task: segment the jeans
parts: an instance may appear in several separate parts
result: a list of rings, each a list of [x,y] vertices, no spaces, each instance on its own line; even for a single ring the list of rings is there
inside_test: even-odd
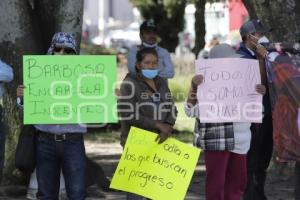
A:
[[[38,186],[37,179],[36,170],[34,170],[30,177],[30,181],[27,190],[27,199],[37,199]],[[63,176],[61,171],[60,178],[60,188],[59,195],[60,197],[66,194],[65,185],[64,177]]]
[[[270,113],[264,116],[262,124],[252,124],[251,127],[252,136],[251,141],[250,149],[247,155],[247,169],[248,177],[247,188],[244,196],[244,200],[267,200],[264,189],[266,179],[267,171],[272,155],[273,147],[273,141],[272,134],[273,130],[272,123],[272,117]]]
[[[86,195],[85,187],[86,175],[86,164],[85,149],[84,144],[83,137],[77,140],[60,141],[56,141],[46,138],[39,137],[37,143],[37,178],[39,187],[38,188],[38,195],[39,199],[44,200],[57,200],[59,195],[60,181],[60,173],[62,169],[65,180],[65,184],[68,198],[71,200],[84,200]]]

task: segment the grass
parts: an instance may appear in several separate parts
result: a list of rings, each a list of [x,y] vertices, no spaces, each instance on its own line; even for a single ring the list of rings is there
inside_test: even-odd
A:
[[[187,132],[192,133],[194,129],[195,119],[191,118],[189,118],[185,115],[184,106],[184,102],[177,102],[175,104],[178,110],[178,114],[177,119],[175,125],[175,129],[176,129],[181,132]]]
[[[187,97],[190,85],[191,79],[192,79],[192,75],[183,75],[185,76],[176,75],[175,78],[169,80],[169,87],[171,92],[173,96],[174,101],[176,102],[180,102],[185,101],[185,100]]]
[[[193,132],[195,120],[186,116],[184,112],[184,102],[178,102],[177,101],[176,106],[178,110],[178,114],[175,126],[175,128],[178,132],[175,133],[173,137],[183,142],[190,143],[192,143],[193,139]],[[119,143],[120,135],[120,130],[116,130],[102,129],[100,130],[93,130],[89,131],[89,133],[85,135],[85,139],[89,141],[98,141],[104,143]]]
[[[178,112],[177,119],[174,127],[179,133],[174,136],[177,139],[183,142],[186,142],[191,143],[193,140],[193,133],[195,121],[195,119],[189,118],[185,115],[184,108],[184,102],[177,102],[176,104],[175,102]]]

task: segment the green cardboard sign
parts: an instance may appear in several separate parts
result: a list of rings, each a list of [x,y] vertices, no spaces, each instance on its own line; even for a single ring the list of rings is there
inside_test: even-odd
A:
[[[51,56],[47,55],[39,56],[29,56],[23,56],[23,75],[25,88],[24,93],[24,124],[67,124],[90,123],[112,123],[117,122],[117,100],[114,91],[116,80],[116,57],[111,55],[107,56]]]

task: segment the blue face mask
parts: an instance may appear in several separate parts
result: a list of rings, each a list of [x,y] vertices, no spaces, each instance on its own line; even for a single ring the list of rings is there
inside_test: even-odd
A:
[[[146,78],[151,79],[155,78],[158,74],[158,70],[156,69],[142,69],[142,75]]]

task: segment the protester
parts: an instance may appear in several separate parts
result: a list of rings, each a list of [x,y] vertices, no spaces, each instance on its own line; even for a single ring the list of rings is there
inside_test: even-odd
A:
[[[165,49],[159,46],[158,47],[157,41],[158,37],[157,32],[157,28],[153,20],[149,20],[143,22],[140,27],[140,34],[141,42],[142,42],[140,46],[134,46],[129,50],[127,59],[128,65],[128,71],[132,74],[136,74],[135,66],[136,62],[136,55],[139,50],[146,47],[147,48],[153,48],[157,51],[158,57],[158,71],[159,69],[158,76],[159,76],[166,79],[173,78],[175,73],[173,65],[170,57],[170,53]]]
[[[120,94],[118,104],[118,108],[121,119],[121,145],[124,147],[131,126],[133,126],[157,133],[159,134],[158,141],[160,143],[164,142],[167,138],[171,136],[176,117],[177,112],[170,93],[166,80],[158,76],[158,56],[156,50],[153,48],[143,48],[137,52],[136,59],[136,66],[135,68],[136,72],[127,74],[121,85]],[[127,194],[127,200],[135,200],[144,199],[143,197],[133,194]]]
[[[261,73],[262,83],[266,87],[267,91],[265,96],[263,97],[264,115],[262,124],[252,124],[251,127],[252,137],[251,142],[250,149],[247,155],[247,170],[248,176],[247,187],[246,192],[244,196],[244,200],[263,200],[267,199],[264,190],[267,172],[266,172],[270,162],[272,154],[273,146],[272,134],[273,130],[272,121],[272,116],[271,109],[269,92],[266,79],[266,74],[265,63],[264,59],[267,54],[267,50],[263,46],[258,44],[268,43],[269,41],[265,34],[270,31],[268,28],[264,27],[260,20],[249,20],[242,25],[240,29],[240,34],[242,38],[242,42],[238,51],[237,52],[243,55],[243,58],[254,59],[258,59],[260,64],[260,69]]]
[[[7,83],[12,81],[13,79],[13,71],[11,67],[5,63],[1,61],[1,58],[0,60],[0,182],[1,184],[5,157],[5,129],[4,125],[2,121],[3,111],[3,98],[2,100],[4,93],[4,83]]]
[[[299,61],[300,55],[294,55],[291,53],[287,54],[280,48],[278,48],[274,51],[269,52],[266,58],[266,63],[269,87],[271,95],[273,127],[274,153],[277,162],[296,162],[295,167],[294,182],[295,180],[294,194],[295,200],[300,200],[300,150],[300,110],[300,92],[299,88],[300,84],[300,74],[299,67],[300,69]],[[294,44],[289,46],[295,46]]]
[[[184,34],[183,32],[183,44],[185,48],[189,51],[192,49],[191,45],[192,41],[191,38],[191,34],[189,32],[185,32]]]
[[[247,177],[246,168],[246,155],[249,149],[251,137],[250,127],[250,123],[201,123],[199,117],[199,110],[197,96],[197,91],[198,87],[203,81],[203,75],[197,75],[193,77],[187,100],[184,106],[187,117],[196,117],[194,145],[204,150],[206,173],[206,200],[240,200],[246,187],[246,181]],[[239,58],[242,56],[235,53],[234,49],[229,44],[220,44],[211,49],[209,55],[209,59],[216,58]],[[263,95],[265,92],[265,87],[262,85],[257,85],[255,88],[258,93]]]
[[[65,125],[57,124],[55,125],[35,125],[38,134],[36,156],[37,156],[36,161],[37,164],[36,169],[38,185],[38,198],[42,200],[54,199],[58,199],[60,187],[60,176],[61,170],[64,177],[67,194],[68,198],[74,200],[80,200],[85,199],[86,193],[86,160],[84,143],[83,138],[83,134],[87,132],[87,128],[82,125]],[[62,32],[58,32],[53,36],[51,45],[48,51],[47,55],[77,55],[76,44],[75,40],[71,34]],[[23,95],[24,86],[19,86],[17,92],[18,97]]]

